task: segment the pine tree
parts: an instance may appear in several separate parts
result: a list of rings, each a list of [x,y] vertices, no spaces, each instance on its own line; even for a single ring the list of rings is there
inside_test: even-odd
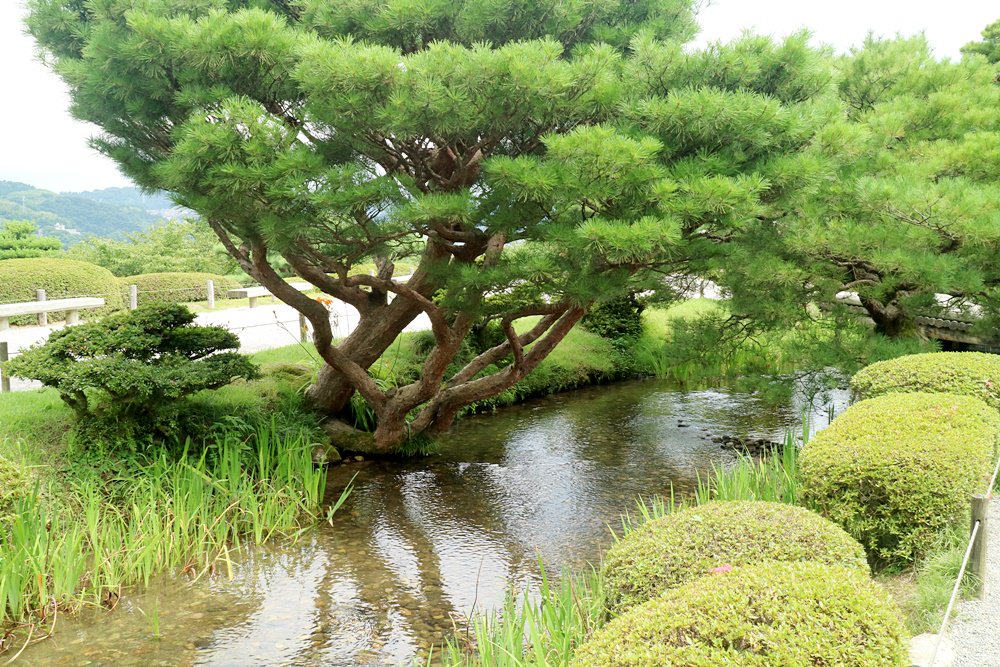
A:
[[[310,320],[324,367],[308,393],[317,409],[336,418],[357,391],[378,417],[371,448],[384,452],[419,434],[446,430],[463,406],[507,389],[534,369],[593,305],[661,283],[762,215],[774,215],[812,170],[806,150],[827,115],[819,100],[831,89],[825,57],[809,49],[802,34],[780,44],[754,37],[688,54],[680,46],[695,30],[692,0],[468,0],[433,4],[419,0],[283,1],[193,0],[32,0],[28,27],[72,91],[74,114],[104,129],[94,144],[143,187],[171,192],[178,203],[199,212],[245,271]],[[431,320],[434,342],[418,382],[386,390],[367,369],[421,313]],[[276,257],[321,291],[358,309],[361,323],[349,338],[335,343],[326,307],[287,286],[272,266]],[[497,321],[503,341],[449,373],[472,328]],[[402,281],[395,265],[404,259],[417,264],[412,276]],[[355,270],[374,260],[375,276]]]
[[[982,40],[978,42],[971,42],[967,44],[962,48],[962,52],[968,55],[979,55],[983,56],[991,63],[995,64],[1000,63],[1000,20],[997,20],[986,27],[982,32]]]
[[[839,63],[837,82],[841,111],[832,117],[810,147],[818,178],[797,193],[798,201],[775,220],[761,219],[716,260],[716,276],[733,290],[736,311],[782,324],[811,315],[810,306],[836,304],[838,291],[855,291],[879,333],[892,337],[917,335],[914,319],[920,315],[934,316],[962,308],[983,318],[983,328],[993,327],[1000,305],[1000,89],[993,81],[994,67],[977,58],[956,63],[934,59],[924,38],[888,40],[872,39]]]

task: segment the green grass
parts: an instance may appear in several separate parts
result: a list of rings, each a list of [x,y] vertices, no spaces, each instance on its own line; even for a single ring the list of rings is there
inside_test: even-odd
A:
[[[313,369],[308,346],[293,346],[254,355],[265,369],[261,380],[235,383],[217,391],[197,394],[185,405],[186,416],[202,426],[201,436],[184,447],[156,447],[139,452],[107,451],[99,444],[78,441],[72,434],[73,414],[51,389],[0,395],[0,456],[31,476],[30,491],[0,511],[0,629],[24,622],[31,628],[52,617],[52,611],[113,602],[127,587],[145,584],[158,573],[183,571],[195,576],[214,571],[229,571],[246,545],[264,542],[277,536],[292,537],[328,515],[321,510],[326,472],[312,463],[312,444],[318,441],[318,418],[304,409],[302,391]]]
[[[883,573],[877,578],[893,595],[902,610],[907,628],[913,635],[938,631],[960,570],[962,561],[968,544],[968,534],[965,525],[952,527],[939,536],[938,544],[909,571]],[[973,593],[973,579],[967,576],[960,589],[960,598],[968,598]]]
[[[432,652],[426,661],[427,665],[440,664],[452,667],[544,667],[568,664],[575,648],[604,623],[605,612],[599,573],[592,569],[580,575],[565,574],[556,582],[550,581],[544,567],[540,565],[541,583],[537,591],[520,594],[509,592],[500,608],[495,613],[475,617],[466,632],[459,634],[438,653]]]
[[[246,544],[260,544],[279,534],[288,536],[320,519],[327,473],[313,464],[311,443],[305,438],[280,437],[265,425],[220,432],[199,455],[140,457],[112,474],[84,465],[78,466],[76,476],[61,480],[59,488],[39,488],[16,503],[13,521],[6,528],[0,568],[0,624],[29,622],[47,616],[55,606],[64,609],[87,603],[100,604],[117,599],[124,587],[148,583],[153,576],[172,569],[198,575],[220,569],[232,570],[233,560]]]

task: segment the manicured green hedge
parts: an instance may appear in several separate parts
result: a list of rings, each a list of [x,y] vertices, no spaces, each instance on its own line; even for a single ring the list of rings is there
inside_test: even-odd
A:
[[[806,509],[786,504],[758,501],[711,502],[678,511],[665,517],[647,522],[615,544],[606,554],[602,566],[606,606],[614,615],[697,578],[720,566],[738,566],[763,561],[816,561],[851,566],[867,574],[868,570],[863,547],[838,526]]]
[[[36,289],[45,289],[47,299],[54,299],[85,296],[95,296],[105,299],[106,307],[99,309],[80,310],[82,318],[94,318],[122,308],[125,304],[117,279],[110,271],[95,265],[80,261],[57,258],[31,258],[0,261],[0,304],[12,303],[36,300]],[[37,322],[37,316],[12,317],[12,324],[31,324]],[[48,315],[49,321],[62,321],[67,313],[55,312]]]
[[[800,459],[800,487],[801,499],[844,528],[865,546],[872,562],[907,564],[929,549],[942,529],[962,519],[968,509],[970,494],[985,491],[1000,430],[1000,414],[976,398],[946,394],[911,393],[883,395],[854,404],[804,447]]]
[[[887,594],[858,569],[807,562],[764,562],[702,577],[635,608],[604,626],[576,651],[570,667],[648,667],[672,665],[688,667],[804,667],[812,664],[845,667],[903,667],[908,664],[902,624]]]
[[[1000,410],[1000,355],[975,352],[943,352],[912,355],[875,363],[863,369],[852,378],[851,387],[862,399],[895,392],[912,392],[945,393],[977,397]]]
[[[207,280],[214,280],[215,299],[224,299],[229,290],[242,287],[237,281],[224,276],[207,273],[189,272],[191,273],[155,273],[130,276],[120,279],[126,294],[130,285],[137,285],[139,305],[158,303],[186,303],[208,300]]]

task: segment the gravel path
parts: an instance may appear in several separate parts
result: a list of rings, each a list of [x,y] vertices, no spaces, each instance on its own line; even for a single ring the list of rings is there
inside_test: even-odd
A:
[[[272,305],[261,305],[252,309],[248,307],[228,309],[201,313],[197,316],[197,323],[224,326],[238,335],[241,342],[241,351],[249,353],[291,345],[299,342],[299,312],[284,304]],[[63,328],[63,323],[50,326],[16,327],[0,333],[0,341],[8,342],[11,356],[15,356],[21,350],[46,339],[51,332]],[[335,302],[331,309],[331,321],[336,337],[345,337],[357,327],[359,313],[352,307],[340,302]],[[407,331],[430,329],[429,319],[422,313],[407,327]],[[12,391],[22,391],[40,387],[39,383],[12,378]]]
[[[1000,667],[1000,499],[994,497],[989,511],[988,526],[986,594],[982,600],[970,600],[961,602],[958,606],[958,611],[950,626],[949,635],[954,644],[955,658],[954,667]]]

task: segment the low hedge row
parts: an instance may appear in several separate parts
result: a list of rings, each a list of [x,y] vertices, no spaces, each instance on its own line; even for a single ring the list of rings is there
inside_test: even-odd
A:
[[[911,355],[872,364],[861,370],[852,378],[851,387],[856,394],[864,398],[899,392],[945,393],[977,397],[995,408],[1000,409],[1000,355],[975,352],[941,352]]]
[[[618,542],[606,553],[601,570],[607,609],[614,615],[706,574],[718,566],[739,566],[762,561],[813,561],[846,566],[867,574],[868,568],[863,547],[837,525],[804,508],[781,503],[754,501],[713,502],[677,511],[665,517],[647,522]]]
[[[852,406],[804,446],[800,459],[801,500],[842,526],[865,546],[872,562],[910,564],[932,546],[940,531],[961,520],[967,510],[970,494],[982,491],[988,479],[1000,432],[1000,415],[981,400],[969,396],[935,393],[896,393],[864,400]]]
[[[801,667],[807,665],[836,665],[840,667],[902,667],[908,664],[904,630],[893,605],[882,590],[856,567],[845,567],[813,562],[763,562],[705,576],[634,608],[601,628],[576,651],[570,667],[650,667],[656,665],[683,665],[687,667]]]
[[[36,290],[44,289],[48,299],[90,296],[105,298],[106,307],[80,311],[83,319],[93,319],[127,308],[129,285],[136,285],[139,292],[139,305],[154,303],[183,303],[207,300],[207,281],[213,279],[216,299],[224,299],[229,290],[241,287],[241,283],[232,277],[203,273],[153,273],[117,278],[108,270],[96,265],[81,261],[57,258],[0,260],[0,304],[32,301],[36,299]],[[10,319],[13,325],[30,325],[37,321],[37,316],[20,316]],[[50,321],[65,320],[65,313],[55,312],[48,315]]]
[[[138,300],[140,305],[151,304],[170,304],[203,301],[208,297],[208,280],[214,281],[215,299],[225,298],[228,291],[242,286],[236,281],[228,277],[214,274],[192,272],[190,273],[153,273],[130,276],[120,279],[126,293],[129,285],[136,285],[138,289]]]
[[[98,317],[120,309],[126,305],[116,277],[108,270],[86,262],[57,258],[4,259],[0,263],[0,304],[30,301],[36,300],[36,290],[45,289],[48,300],[84,296],[95,296],[105,299],[106,307],[98,309],[84,310],[79,314],[86,318]],[[17,325],[29,325],[38,321],[36,315],[12,318],[11,323]],[[48,315],[49,321],[62,321],[67,313],[55,312]]]

